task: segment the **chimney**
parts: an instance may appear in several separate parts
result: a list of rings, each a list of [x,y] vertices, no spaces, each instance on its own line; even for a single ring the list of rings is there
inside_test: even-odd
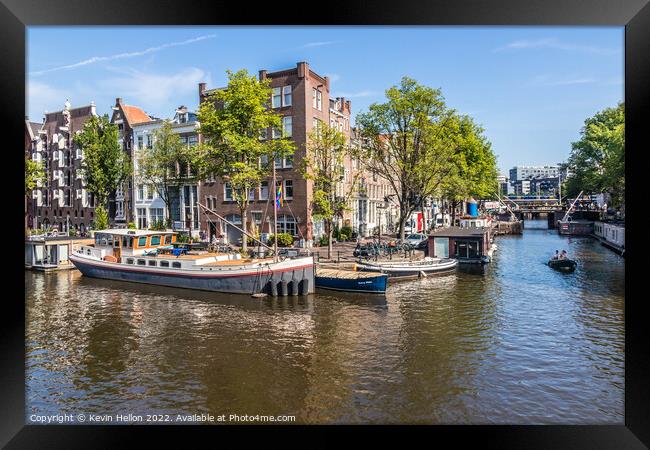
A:
[[[206,89],[206,83],[203,82],[198,84],[199,88],[199,98],[203,97],[204,93]]]
[[[299,78],[309,78],[309,67],[307,63],[303,61],[304,62],[299,62],[297,65],[297,74]]]
[[[91,101],[90,104],[90,109],[91,115],[96,116],[97,116],[96,111],[96,106],[94,101]],[[115,99],[119,102],[121,102],[121,99],[119,98],[117,99]]]
[[[330,90],[330,78],[327,76],[324,77],[325,81],[325,86],[328,93]]]
[[[267,78],[267,70],[260,70],[259,73],[259,80],[262,81]]]
[[[121,105],[122,101],[122,98],[118,98],[120,97],[116,98],[116,105]]]

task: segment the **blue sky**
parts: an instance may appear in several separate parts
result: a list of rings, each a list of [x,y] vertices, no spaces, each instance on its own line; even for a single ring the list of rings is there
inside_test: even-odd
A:
[[[352,101],[353,115],[366,110],[371,103],[384,101],[384,91],[407,75],[426,85],[441,89],[448,105],[462,113],[471,115],[484,127],[503,172],[516,164],[553,164],[566,159],[585,119],[603,108],[614,106],[624,98],[624,29],[620,27],[233,27],[124,27],[29,27],[27,31],[27,113],[32,121],[41,122],[44,111],[60,111],[67,97],[74,107],[96,102],[98,113],[108,113],[117,96],[157,117],[171,117],[179,105],[198,107],[198,82],[207,82],[208,88],[226,85],[226,70],[246,69],[255,74],[262,68],[271,71],[294,67],[297,61],[307,61],[317,73],[330,76],[332,95],[349,97]]]

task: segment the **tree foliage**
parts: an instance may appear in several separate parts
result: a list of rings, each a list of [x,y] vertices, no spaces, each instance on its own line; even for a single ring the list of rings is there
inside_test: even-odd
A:
[[[348,203],[350,198],[354,191],[358,177],[358,173],[353,175],[352,179],[343,191],[345,195],[337,196],[337,186],[344,178],[344,161],[357,157],[357,151],[348,142],[344,134],[333,127],[325,125],[318,127],[308,134],[307,152],[302,162],[301,170],[304,177],[313,181],[312,216],[315,220],[323,219],[328,239],[328,258],[331,257],[332,248],[333,224],[335,218],[342,217],[344,211],[349,210]]]
[[[33,189],[35,189],[38,181],[41,181],[45,179],[45,174],[43,166],[41,162],[30,160],[32,159],[25,159],[25,195],[30,195]]]
[[[131,164],[127,155],[120,147],[118,141],[118,130],[116,125],[110,123],[108,115],[101,117],[93,116],[85,123],[81,133],[74,136],[74,143],[80,147],[84,153],[81,168],[87,189],[95,195],[100,205],[107,206],[109,195],[114,192],[131,173]]]
[[[585,120],[585,124],[581,131],[581,138],[577,141],[572,143],[572,151],[567,165],[571,175],[566,182],[566,191],[569,196],[576,196],[582,189],[586,194],[605,193],[610,193],[614,205],[620,205],[624,203],[625,191],[625,118],[624,103],[620,103],[615,107],[606,109]]]
[[[476,190],[477,195],[487,190],[482,186],[474,186],[473,182],[487,180],[494,158],[485,139],[469,118],[457,115],[454,111],[446,106],[440,90],[421,85],[411,78],[403,77],[399,86],[394,86],[386,91],[387,103],[371,105],[368,112],[357,116],[366,153],[363,159],[368,167],[386,179],[391,186],[399,206],[399,236],[404,239],[404,226],[414,210],[422,206],[426,198],[449,193],[460,196]],[[494,184],[496,187],[496,169],[494,169]]]
[[[229,80],[226,88],[210,93],[200,107],[198,113],[198,119],[204,140],[195,157],[197,166],[202,178],[218,176],[231,185],[233,198],[239,207],[242,219],[242,229],[246,232],[246,212],[248,208],[250,190],[258,187],[263,179],[269,174],[270,165],[275,159],[292,155],[294,151],[294,143],[286,139],[263,139],[262,135],[273,129],[281,129],[281,117],[269,107],[272,91],[269,86],[270,78],[260,81],[245,70],[235,72],[227,71]],[[246,239],[243,239],[243,247],[246,248]]]

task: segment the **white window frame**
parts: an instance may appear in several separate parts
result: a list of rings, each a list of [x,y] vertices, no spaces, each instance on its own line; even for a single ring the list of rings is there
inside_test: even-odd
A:
[[[293,199],[293,188],[294,188],[293,184],[293,180],[289,179],[285,179],[287,180],[283,180],[283,194],[284,198],[288,200]],[[289,195],[287,195],[287,182],[289,182],[291,186],[291,189],[292,193],[289,197]]]
[[[280,87],[275,87],[277,88],[272,88],[272,108],[280,108],[282,105],[282,88]],[[277,103],[276,101],[277,98]]]
[[[292,115],[282,116],[282,137],[292,137]]]
[[[232,196],[232,191],[233,193],[232,187],[230,183],[226,182],[225,184],[224,182],[224,201],[234,201],[234,200]],[[230,195],[228,195],[228,190],[230,190]]]
[[[287,85],[287,86],[282,87],[282,105],[285,106],[291,106],[292,102],[292,89],[291,85]],[[288,97],[288,102],[287,100]]]
[[[269,185],[268,181],[261,183],[259,189],[259,199],[262,200],[268,200],[269,192]],[[264,184],[265,182],[266,186],[264,188]],[[266,189],[266,191],[263,190]]]

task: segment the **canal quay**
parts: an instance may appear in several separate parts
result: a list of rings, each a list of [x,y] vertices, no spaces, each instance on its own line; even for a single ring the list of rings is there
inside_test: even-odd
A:
[[[85,278],[76,270],[46,273],[26,271],[26,414],[126,414],[292,415],[298,424],[399,423],[426,424],[624,424],[624,259],[591,238],[563,236],[546,228],[546,221],[527,221],[522,235],[497,236],[498,248],[489,264],[480,270],[459,266],[457,272],[415,280],[391,283],[385,297],[319,293],[307,296],[254,298]],[[557,273],[545,264],[551,255],[564,248],[579,262],[576,271],[569,274]]]

